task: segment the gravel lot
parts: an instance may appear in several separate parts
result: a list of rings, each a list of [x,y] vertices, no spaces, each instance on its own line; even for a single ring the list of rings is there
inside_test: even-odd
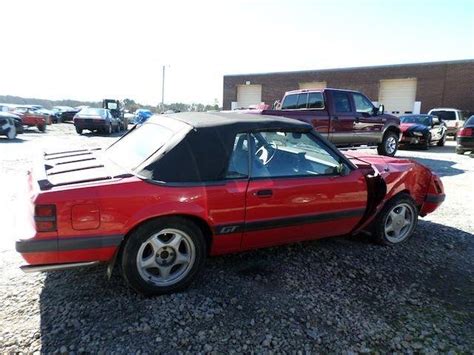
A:
[[[3,187],[0,197],[0,221],[4,231],[0,240],[0,352],[54,352],[58,353],[109,352],[144,353],[167,352],[278,352],[298,350],[326,353],[335,352],[474,352],[474,159],[468,155],[461,156],[454,154],[454,142],[449,141],[446,147],[433,147],[430,151],[400,150],[396,156],[412,157],[434,169],[442,178],[448,198],[440,209],[420,222],[413,238],[405,244],[396,248],[373,245],[367,237],[329,239],[209,259],[203,272],[189,290],[184,293],[147,299],[136,294],[125,286],[120,275],[115,274],[109,282],[105,276],[105,267],[40,274],[23,274],[18,267],[23,262],[14,250],[14,215],[12,207],[18,193],[19,179],[29,166],[32,153],[41,149],[64,149],[107,145],[117,138],[88,135],[78,136],[69,123],[48,126],[46,135],[30,129],[14,143],[0,137],[0,181]]]

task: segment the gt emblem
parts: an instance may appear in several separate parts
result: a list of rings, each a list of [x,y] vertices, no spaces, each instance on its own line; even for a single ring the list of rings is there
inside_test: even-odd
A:
[[[220,229],[219,234],[226,234],[235,232],[239,227],[238,225],[233,225],[235,226],[227,226],[223,227]]]

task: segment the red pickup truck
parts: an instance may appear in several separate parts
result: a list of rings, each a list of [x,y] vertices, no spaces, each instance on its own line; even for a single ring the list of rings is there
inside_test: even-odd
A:
[[[334,89],[307,90],[297,90],[286,92],[281,102],[275,105],[274,109],[260,111],[265,115],[283,116],[300,120],[312,124],[314,129],[330,140],[335,145],[341,147],[347,147],[365,145],[377,145],[377,150],[380,155],[394,156],[397,150],[400,136],[400,122],[398,118],[384,113],[384,108],[381,104],[377,109],[365,95],[357,91]]]

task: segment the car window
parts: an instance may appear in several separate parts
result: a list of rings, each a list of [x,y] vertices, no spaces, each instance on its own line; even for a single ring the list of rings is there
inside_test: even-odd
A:
[[[251,177],[280,177],[303,176],[336,175],[340,166],[340,158],[327,147],[316,139],[316,137],[308,133],[285,132],[282,131],[278,132],[265,132],[255,133],[251,135],[254,146],[252,151],[251,172]]]
[[[247,178],[248,176],[249,165],[248,162],[249,154],[249,150],[248,133],[241,133],[236,135],[231,156],[229,162],[226,178],[230,179],[241,178]]]
[[[466,120],[465,125],[465,126],[474,124],[474,115],[472,116],[471,116]]]
[[[99,115],[100,116],[104,116],[104,110],[99,108],[85,108],[86,109],[82,109],[80,112],[81,115],[86,116],[90,115],[91,116],[95,116]]]
[[[357,113],[368,113],[372,114],[374,106],[372,104],[366,97],[358,93],[353,93],[353,97]]]
[[[313,92],[315,93],[309,93],[308,100],[308,108],[316,109],[320,109],[324,108],[324,101],[322,93],[318,92]]]
[[[343,92],[334,91],[333,94],[334,103],[335,111],[339,113],[352,112],[350,102],[349,96],[347,93]]]
[[[110,159],[120,166],[128,170],[133,170],[147,159],[173,137],[174,132],[166,127],[158,124],[148,123],[131,132],[125,136],[118,142],[107,149],[106,154]]]
[[[282,104],[282,109],[296,109],[297,105],[298,95],[296,94],[292,94],[294,95],[289,95],[285,96],[285,97]]]
[[[308,95],[307,93],[303,93],[298,95],[297,108],[300,109],[305,109],[307,108],[308,100]]]
[[[439,117],[440,119],[449,121],[456,120],[456,113],[453,111],[436,110],[430,112],[431,115],[435,115]]]

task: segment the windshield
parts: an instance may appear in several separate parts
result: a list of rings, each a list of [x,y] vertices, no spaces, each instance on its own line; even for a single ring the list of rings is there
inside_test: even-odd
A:
[[[401,116],[400,118],[400,122],[403,123],[410,123],[421,124],[426,126],[430,126],[431,125],[431,121],[430,116]]]
[[[133,170],[136,168],[164,145],[168,141],[171,139],[174,133],[173,131],[161,125],[153,123],[148,123],[136,128],[117,142],[117,143],[108,148],[106,152],[108,158],[110,159],[120,166],[128,170]]]
[[[437,116],[442,120],[456,120],[456,113],[453,111],[435,110],[437,111],[431,111],[430,114],[433,115]]]

